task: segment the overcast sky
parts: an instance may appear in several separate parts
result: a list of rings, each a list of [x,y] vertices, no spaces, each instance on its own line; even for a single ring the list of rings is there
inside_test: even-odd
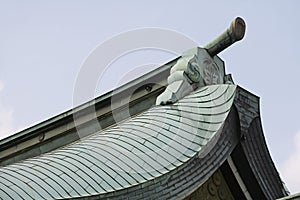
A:
[[[236,16],[241,16],[246,20],[247,30],[244,40],[227,49],[218,55],[224,60],[227,73],[232,73],[235,83],[261,97],[260,107],[264,132],[271,155],[282,178],[292,193],[300,192],[300,118],[298,114],[300,110],[299,76],[300,72],[299,60],[300,52],[300,5],[299,1],[245,1],[152,1],[96,1],[57,0],[41,1],[25,0],[27,1],[0,0],[0,139],[72,108],[73,104],[74,88],[81,69],[84,62],[95,48],[121,33],[137,29],[153,27],[179,33],[188,37],[202,46],[209,42],[226,29]],[[149,63],[162,64],[177,56],[166,51],[141,49],[140,51],[125,55],[110,65],[110,70],[99,82],[94,93],[95,97],[116,86],[124,76],[133,72],[142,75],[142,70],[135,70],[138,66],[149,65]],[[151,68],[146,67],[145,73]]]

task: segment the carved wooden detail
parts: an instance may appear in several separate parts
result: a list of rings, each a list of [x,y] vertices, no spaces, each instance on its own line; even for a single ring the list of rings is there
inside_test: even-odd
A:
[[[218,170],[202,185],[195,191],[183,200],[234,200],[234,198],[230,191],[228,186],[220,171],[221,170]]]

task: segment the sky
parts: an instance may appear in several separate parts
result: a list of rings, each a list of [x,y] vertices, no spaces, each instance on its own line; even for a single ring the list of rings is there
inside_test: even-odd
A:
[[[299,1],[239,1],[235,0],[221,1],[169,1],[123,1],[46,0],[42,1],[32,0],[17,1],[11,0],[0,0],[0,139],[8,136],[72,108],[74,104],[74,96],[76,86],[86,60],[90,57],[97,48],[103,47],[105,43],[127,32],[152,28],[168,31],[182,35],[194,41],[200,46],[204,46],[225,30],[236,16],[241,16],[246,22],[247,27],[245,38],[219,54],[224,61],[227,73],[231,73],[235,83],[260,97],[260,108],[263,127],[269,151],[282,179],[292,193],[300,192],[300,114],[299,76],[300,72],[299,60],[300,52],[300,22]],[[122,54],[110,62],[108,69],[98,80],[93,91],[93,96],[96,97],[116,87],[127,77],[136,77],[176,57],[180,53],[165,50],[141,48],[140,50]],[[81,102],[88,101],[92,97],[82,95]],[[149,34],[144,40],[154,42],[153,37]],[[125,44],[115,44],[117,50]],[[174,44],[178,46],[180,41],[174,39]],[[108,54],[104,51],[104,57]]]

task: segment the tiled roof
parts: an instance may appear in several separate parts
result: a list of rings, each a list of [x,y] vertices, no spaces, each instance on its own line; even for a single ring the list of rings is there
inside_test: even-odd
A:
[[[214,85],[201,88],[172,105],[154,107],[132,118],[63,147],[42,155],[11,164],[0,168],[0,199],[54,199],[93,196],[113,192],[117,193],[123,189],[145,184],[149,181],[165,175],[183,166],[192,158],[198,155],[201,150],[216,134],[220,130],[233,104],[236,89],[236,85]]]

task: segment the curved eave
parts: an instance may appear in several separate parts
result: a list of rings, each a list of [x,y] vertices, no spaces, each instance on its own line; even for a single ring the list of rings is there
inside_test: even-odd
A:
[[[0,196],[9,199],[21,198],[32,199],[40,198],[44,199],[75,198],[97,196],[121,195],[125,191],[138,188],[152,183],[156,180],[164,180],[179,170],[191,166],[189,163],[201,156],[206,157],[211,153],[212,147],[218,144],[216,138],[220,136],[229,113],[232,107],[236,89],[236,85],[215,85],[201,88],[172,105],[154,107],[139,115],[103,131],[99,131],[92,135],[71,144],[37,157],[31,158],[0,168]],[[194,183],[199,184],[203,178]],[[209,170],[209,165],[203,170]],[[222,159],[226,158],[225,153]],[[206,166],[202,164],[201,168]]]
[[[250,93],[242,88],[238,88],[235,99],[234,104],[237,109],[240,121],[241,131],[240,129],[241,141],[232,154],[233,158],[241,176],[246,184],[249,191],[254,199],[276,199],[288,195],[286,190],[273,162],[266,143],[262,127],[259,108],[259,98]]]

